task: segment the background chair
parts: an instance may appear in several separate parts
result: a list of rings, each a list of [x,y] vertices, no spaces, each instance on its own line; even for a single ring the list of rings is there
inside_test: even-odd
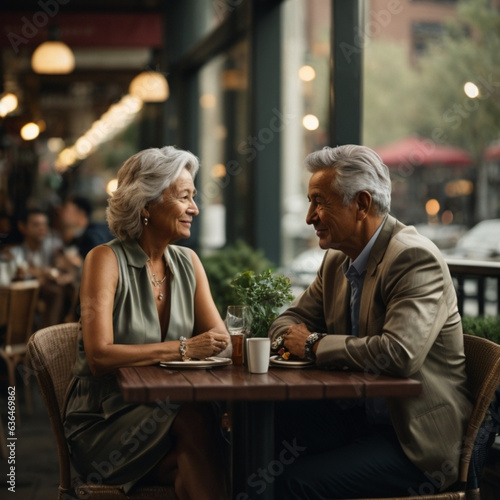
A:
[[[58,500],[63,500],[67,498],[75,498],[105,500],[112,499],[151,500],[159,499],[166,500],[177,500],[173,487],[159,486],[147,486],[135,488],[127,495],[117,486],[86,483],[76,475],[72,479],[72,471],[69,458],[69,453],[63,429],[62,422],[66,392],[72,377],[72,370],[76,356],[76,347],[79,328],[78,323],[66,323],[45,328],[33,334],[29,342],[28,347],[32,369],[35,373],[48,411],[52,430],[56,440],[60,473],[60,484],[58,490]]]
[[[492,440],[488,436],[485,440],[483,432],[481,439],[477,439],[479,429],[488,431],[488,420],[484,421],[496,390],[500,383],[500,346],[486,339],[464,334],[464,344],[468,382],[474,404],[472,413],[465,434],[459,468],[459,480],[449,491],[432,495],[382,498],[374,499],[356,499],[360,500],[480,500],[480,493],[476,477],[481,471],[473,470],[469,466],[475,455],[484,455],[486,447],[490,445]]]
[[[0,298],[2,304],[0,308],[4,311],[5,331],[5,341],[0,347],[0,356],[4,359],[7,369],[7,375],[9,386],[15,386],[15,369],[21,363],[25,362],[24,377],[25,394],[28,412],[32,413],[31,395],[26,361],[27,345],[28,340],[33,332],[33,323],[39,290],[39,282],[35,280],[12,282],[8,287],[3,288]],[[19,418],[19,409],[16,413],[16,417]]]
[[[3,427],[3,417],[1,413],[0,414],[0,455],[2,459],[6,459],[8,455],[7,444],[5,434]]]
[[[8,309],[9,295],[10,293],[8,287],[2,286],[0,288],[0,331],[2,335],[5,333],[4,331],[6,327],[8,318]]]

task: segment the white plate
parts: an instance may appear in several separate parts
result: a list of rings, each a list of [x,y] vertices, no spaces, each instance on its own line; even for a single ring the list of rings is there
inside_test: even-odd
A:
[[[270,364],[277,366],[281,366],[291,368],[298,368],[313,365],[315,361],[307,360],[286,360],[280,359],[280,356],[275,355],[270,358]]]
[[[215,357],[210,357],[203,360],[178,361],[164,362],[160,362],[160,366],[170,368],[181,368],[185,369],[206,368],[212,368],[220,366],[225,366],[231,364],[231,358]]]

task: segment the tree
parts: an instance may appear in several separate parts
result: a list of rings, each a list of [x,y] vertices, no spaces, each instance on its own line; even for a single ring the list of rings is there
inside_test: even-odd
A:
[[[486,212],[486,204],[488,184],[487,173],[482,160],[484,149],[500,135],[500,10],[492,6],[488,0],[462,0],[457,7],[457,18],[446,25],[446,31],[441,43],[429,48],[428,52],[419,62],[421,90],[415,94],[420,112],[416,117],[419,132],[437,143],[452,144],[466,148],[475,160],[478,168],[478,180],[476,190],[476,218],[480,220],[492,216]],[[479,97],[472,99],[464,93],[464,85],[468,82],[475,84],[479,91]]]
[[[364,48],[363,83],[363,143],[370,147],[374,147],[398,140],[409,135],[415,131],[415,116],[418,111],[417,103],[412,97],[418,87],[415,83],[418,78],[418,74],[409,64],[409,59],[406,46],[385,40],[372,39],[367,42]]]

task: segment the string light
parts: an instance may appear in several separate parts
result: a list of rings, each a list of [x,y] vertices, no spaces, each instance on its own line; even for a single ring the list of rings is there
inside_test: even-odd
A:
[[[316,72],[312,66],[308,65],[305,65],[300,68],[298,72],[299,78],[303,81],[308,82],[313,80],[316,76]]]
[[[27,141],[33,140],[37,138],[40,132],[40,128],[37,124],[33,122],[29,122],[22,127],[20,131],[20,134],[23,139]]]
[[[312,114],[308,114],[303,117],[302,123],[304,127],[308,130],[313,131],[318,129],[319,125],[319,120],[316,116]]]
[[[4,118],[3,117],[17,109],[18,104],[18,100],[17,96],[11,93],[5,93],[0,99],[0,117]]]

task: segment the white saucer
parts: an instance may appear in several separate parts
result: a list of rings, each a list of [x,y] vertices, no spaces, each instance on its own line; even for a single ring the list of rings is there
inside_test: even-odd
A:
[[[279,358],[281,356],[275,355],[270,358],[270,362],[272,365],[285,367],[290,368],[300,368],[312,365],[314,364],[314,361],[308,360],[285,360]]]
[[[168,368],[193,369],[205,368],[205,369],[228,365],[232,363],[231,358],[215,357],[210,357],[203,360],[176,361],[164,362],[160,362],[160,366]]]

